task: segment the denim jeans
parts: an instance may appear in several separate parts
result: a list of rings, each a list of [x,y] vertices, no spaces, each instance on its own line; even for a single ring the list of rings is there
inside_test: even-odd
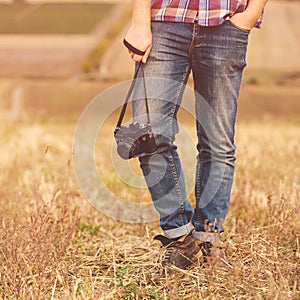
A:
[[[197,239],[208,240],[215,239],[215,232],[223,232],[223,223],[227,214],[234,173],[235,151],[234,136],[237,106],[237,102],[243,69],[246,65],[245,58],[247,48],[249,32],[237,28],[229,21],[225,21],[221,26],[203,27],[197,24],[162,22],[152,22],[153,46],[149,59],[143,68],[146,84],[146,94],[148,98],[151,122],[158,150],[156,154],[140,158],[140,164],[154,204],[160,215],[160,224],[166,236],[174,238],[187,234],[194,230],[194,235]],[[175,137],[178,132],[177,114],[188,78],[192,71],[194,84],[196,123],[198,142],[197,147],[198,151],[195,184],[196,207],[194,209],[187,199],[184,176],[175,141]],[[146,122],[145,107],[145,93],[142,81],[137,80],[133,98],[133,114],[134,120],[142,123]]]

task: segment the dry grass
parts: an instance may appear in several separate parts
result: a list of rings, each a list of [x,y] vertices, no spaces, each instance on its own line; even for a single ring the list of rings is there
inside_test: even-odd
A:
[[[74,127],[74,122],[61,123],[24,121],[15,125],[7,122],[5,112],[2,108],[0,135],[1,153],[0,198],[0,298],[5,299],[299,299],[299,266],[300,250],[299,243],[300,137],[299,122],[268,120],[239,122],[237,129],[238,160],[230,210],[226,223],[227,232],[224,237],[228,247],[204,268],[198,267],[185,272],[179,270],[176,275],[160,283],[152,282],[151,275],[158,266],[157,259],[159,245],[152,238],[159,230],[158,223],[142,224],[126,224],[107,218],[95,210],[80,194],[72,171],[71,150]],[[126,194],[127,189],[114,184]],[[110,181],[116,180],[116,175],[112,173]]]

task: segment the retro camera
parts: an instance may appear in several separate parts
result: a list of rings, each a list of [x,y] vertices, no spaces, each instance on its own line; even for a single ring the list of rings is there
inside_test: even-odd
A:
[[[152,154],[156,151],[156,145],[153,133],[150,124],[139,124],[137,121],[128,125],[124,125],[116,128],[114,132],[115,139],[117,144],[117,151],[121,158],[127,160],[136,157],[140,157]]]
[[[121,158],[127,160],[134,157],[140,157],[148,155],[155,153],[156,149],[156,145],[155,141],[151,127],[149,110],[146,89],[145,79],[144,75],[143,66],[142,69],[142,76],[144,88],[145,96],[145,106],[147,114],[147,124],[140,124],[137,122],[130,123],[129,125],[121,125],[127,106],[130,97],[133,91],[134,86],[136,81],[139,70],[141,68],[142,62],[138,66],[134,75],[134,79],[131,84],[123,105],[118,121],[117,125],[114,131],[114,135],[117,145],[117,151]]]

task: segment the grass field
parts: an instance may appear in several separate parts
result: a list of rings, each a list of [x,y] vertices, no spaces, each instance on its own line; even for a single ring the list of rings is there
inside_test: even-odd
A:
[[[256,63],[254,68],[246,69],[240,97],[236,130],[237,157],[236,172],[229,213],[225,223],[226,231],[222,238],[227,247],[219,252],[203,267],[198,266],[187,271],[181,271],[161,282],[153,282],[152,275],[159,267],[159,244],[152,239],[160,230],[158,221],[136,224],[122,222],[117,218],[109,218],[94,208],[82,195],[74,173],[72,155],[72,144],[77,121],[86,106],[98,93],[115,85],[116,81],[65,81],[58,78],[58,65],[64,68],[79,62],[79,57],[67,61],[73,54],[67,50],[72,46],[77,53],[86,39],[70,42],[68,34],[87,33],[108,13],[112,6],[107,4],[39,4],[0,5],[0,33],[46,33],[31,41],[22,39],[20,35],[10,37],[17,40],[5,45],[8,40],[2,39],[2,69],[17,68],[9,73],[16,79],[1,79],[0,86],[0,270],[0,299],[26,300],[31,299],[106,299],[176,299],[300,300],[300,247],[299,243],[300,225],[300,83],[297,36],[299,20],[296,1],[285,7],[280,1],[266,10],[264,28],[252,46],[252,62]],[[130,186],[120,179],[119,166],[112,162],[111,148],[116,115],[112,115],[99,132],[95,148],[95,158],[100,178],[112,193],[131,203],[151,203],[147,189]],[[191,145],[179,137],[178,146],[183,160],[190,202],[196,202],[192,192],[194,172],[192,155]],[[29,62],[24,68],[41,72],[43,67],[56,70],[56,75],[44,81],[39,74],[30,79],[20,79],[17,70],[25,62]],[[137,161],[129,163],[129,173],[123,174],[129,183],[133,173],[142,181]],[[101,113],[106,113],[107,106],[122,102],[124,91],[113,98],[105,98]],[[194,136],[193,124],[182,111],[178,119],[189,133]],[[101,194],[98,201],[107,202],[120,214],[114,203]],[[117,65],[117,69],[130,70],[125,64]],[[54,58],[58,55],[64,54],[59,65]],[[50,34],[60,34],[58,40],[52,40]],[[24,97],[12,97],[18,90]],[[89,179],[90,171],[87,167],[84,171]],[[115,48],[120,52],[122,44]]]
[[[95,25],[105,17],[113,6],[113,4],[103,3],[48,3],[44,4],[0,4],[0,33],[25,34],[82,34],[89,33],[95,26]]]
[[[152,282],[151,275],[158,267],[157,256],[159,246],[152,238],[160,231],[158,222],[143,224],[128,224],[106,217],[93,208],[81,194],[74,175],[72,163],[72,143],[76,122],[88,99],[92,99],[98,92],[112,84],[108,82],[101,86],[93,82],[77,84],[45,81],[32,86],[29,81],[25,86],[25,97],[23,119],[17,123],[9,122],[10,105],[8,92],[2,95],[0,138],[1,152],[0,169],[0,298],[5,299],[245,299],[291,299],[296,300],[300,298],[299,271],[300,250],[299,241],[300,149],[299,88],[288,86],[244,84],[242,88],[236,139],[237,151],[236,175],[233,189],[229,214],[225,224],[227,230],[223,238],[227,245],[226,249],[215,256],[204,268],[199,267],[183,272],[178,271],[174,277],[160,283]],[[111,190],[134,202],[149,196],[147,190],[129,188],[118,179],[106,151],[97,144],[96,151],[97,162],[107,177]],[[111,145],[113,125],[103,127],[101,137],[104,145]],[[193,130],[187,121],[186,128]],[[133,162],[132,169],[137,167]]]

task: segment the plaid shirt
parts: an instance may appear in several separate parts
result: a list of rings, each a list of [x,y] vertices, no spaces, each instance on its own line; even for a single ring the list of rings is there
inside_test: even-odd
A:
[[[242,12],[246,9],[247,4],[247,0],[152,0],[151,17],[152,21],[162,21],[177,22],[192,23],[198,20],[198,24],[201,26],[216,26],[221,24],[235,13]],[[261,27],[262,21],[260,17],[255,26],[256,27]]]

